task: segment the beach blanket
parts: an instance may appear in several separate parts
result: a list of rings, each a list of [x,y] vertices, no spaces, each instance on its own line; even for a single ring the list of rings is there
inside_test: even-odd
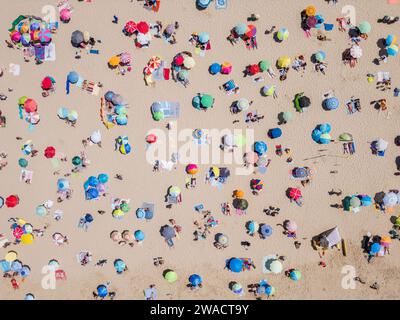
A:
[[[80,77],[76,85],[78,87],[84,91],[85,91],[93,95],[98,96],[100,91],[100,87],[93,81],[87,80],[82,80],[84,79]]]

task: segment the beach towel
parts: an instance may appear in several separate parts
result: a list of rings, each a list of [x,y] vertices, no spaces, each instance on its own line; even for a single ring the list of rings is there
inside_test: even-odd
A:
[[[324,23],[324,28],[326,31],[330,31],[333,30],[334,26],[334,24],[330,24]]]

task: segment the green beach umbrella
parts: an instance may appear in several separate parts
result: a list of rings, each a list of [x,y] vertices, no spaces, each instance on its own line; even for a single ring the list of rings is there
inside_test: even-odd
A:
[[[203,107],[208,109],[208,108],[212,107],[214,102],[214,98],[210,95],[208,94],[204,94],[201,98],[201,103]]]
[[[350,206],[354,208],[357,208],[361,206],[361,201],[357,196],[356,198],[355,196],[351,198],[350,202]]]
[[[130,210],[130,206],[125,202],[120,205],[120,209],[125,213],[128,213]]]
[[[178,277],[177,273],[171,270],[167,272],[164,277],[166,281],[170,282],[168,283],[172,283],[176,281],[177,281]]]
[[[259,67],[262,72],[266,71],[271,67],[271,63],[270,62],[266,60],[263,60],[259,62]]]
[[[360,23],[358,27],[360,31],[362,34],[366,34],[370,33],[370,32],[372,28],[369,22],[365,21],[364,21],[360,22]]]
[[[353,141],[353,138],[351,134],[347,133],[343,133],[339,135],[339,141]]]
[[[20,105],[24,105],[24,104],[28,98],[27,96],[22,96],[24,97],[19,98],[18,103]]]
[[[164,119],[164,113],[162,111],[158,111],[158,112],[153,113],[153,118],[155,121],[159,121]]]
[[[72,158],[72,163],[74,166],[78,166],[81,165],[82,161],[82,159],[78,156],[76,156]]]
[[[22,158],[21,157],[18,161],[19,166],[23,168],[26,168],[28,165],[28,161],[26,159]]]

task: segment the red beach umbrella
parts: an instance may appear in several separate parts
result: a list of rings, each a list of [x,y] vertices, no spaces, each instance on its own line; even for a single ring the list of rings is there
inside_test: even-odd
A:
[[[297,188],[291,188],[290,192],[289,193],[290,198],[294,199],[292,200],[298,200],[301,196],[302,198],[302,194],[301,191]]]
[[[12,208],[17,206],[19,203],[19,197],[16,195],[11,195],[7,197],[5,203],[8,208]]]
[[[37,111],[37,104],[35,100],[31,99],[27,99],[24,104],[24,108],[27,113],[31,113]]]
[[[51,146],[50,146],[46,148],[44,152],[45,157],[49,159],[53,158],[55,156],[56,152],[55,148]]]
[[[149,31],[149,27],[148,23],[144,22],[145,21],[141,21],[137,24],[137,28],[138,32],[139,32],[143,34],[147,34]]]

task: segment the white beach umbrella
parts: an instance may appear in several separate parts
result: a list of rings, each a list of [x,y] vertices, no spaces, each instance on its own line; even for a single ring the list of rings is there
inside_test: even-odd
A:
[[[357,59],[360,58],[361,58],[363,51],[362,53],[362,49],[361,47],[357,45],[353,45],[350,50],[350,53],[352,57]]]
[[[393,207],[397,204],[398,200],[397,194],[393,192],[386,193],[383,199],[383,202],[386,207]]]

